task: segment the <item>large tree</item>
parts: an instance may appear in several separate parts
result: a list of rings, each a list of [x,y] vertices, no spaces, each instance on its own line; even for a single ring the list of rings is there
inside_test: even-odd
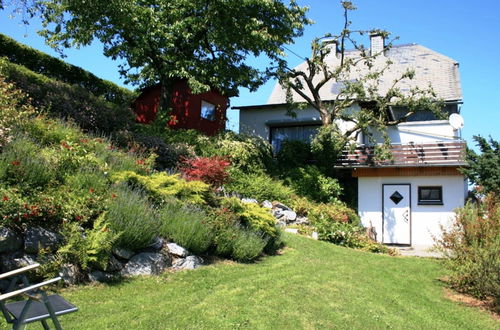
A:
[[[179,78],[187,79],[194,91],[204,91],[214,87],[230,95],[234,95],[239,87],[246,87],[253,90],[262,84],[268,76],[270,67],[259,70],[245,63],[246,57],[265,55],[273,62],[283,53],[282,46],[302,34],[304,25],[310,23],[305,16],[306,8],[299,7],[293,0],[287,5],[277,0],[70,0],[34,0],[42,13],[44,28],[41,32],[49,44],[58,49],[88,45],[96,39],[104,44],[104,56],[124,60],[119,70],[128,82],[150,85],[159,82],[163,85],[162,107],[168,99],[172,82]]]
[[[468,178],[473,183],[480,187],[485,194],[491,192],[500,196],[500,142],[496,141],[490,136],[489,140],[486,139],[480,136],[472,136],[481,152],[479,155],[474,150],[470,149],[467,150],[467,157],[468,167],[463,168],[462,171]]]
[[[401,73],[386,90],[382,91],[379,87],[379,81],[390,68],[393,62],[383,56],[391,47],[395,38],[389,41],[390,33],[379,29],[365,30],[352,30],[348,14],[357,8],[349,1],[341,1],[343,12],[343,29],[337,34],[329,34],[311,41],[311,56],[305,59],[306,66],[290,68],[285,60],[281,61],[277,76],[281,85],[286,91],[286,98],[289,105],[290,115],[295,115],[295,110],[311,107],[319,112],[323,126],[314,142],[313,147],[319,148],[318,153],[331,155],[328,161],[332,161],[348,145],[354,143],[361,131],[370,137],[374,131],[380,132],[385,140],[385,146],[389,145],[390,141],[385,127],[403,122],[417,111],[430,110],[440,117],[443,104],[437,98],[431,87],[427,88],[414,87],[404,91],[399,87],[400,83],[414,78],[415,73],[412,69]],[[388,41],[381,50],[373,52],[358,41],[362,35],[377,35]],[[405,115],[398,119],[391,118],[389,107],[401,107],[407,110]],[[332,81],[339,87],[335,95],[325,89],[332,88]],[[381,157],[389,157],[388,148],[381,148]],[[352,106],[359,106],[358,111],[352,111]],[[344,129],[340,129],[340,122],[344,123]],[[338,57],[335,61],[331,61],[332,56]],[[352,49],[356,52],[347,51]]]

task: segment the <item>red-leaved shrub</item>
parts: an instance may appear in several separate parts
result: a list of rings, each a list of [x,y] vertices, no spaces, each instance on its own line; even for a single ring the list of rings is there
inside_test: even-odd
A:
[[[182,160],[182,165],[180,169],[184,176],[188,180],[199,180],[204,182],[215,188],[219,187],[228,181],[229,175],[226,169],[230,166],[230,162],[227,159],[219,157],[196,157]]]

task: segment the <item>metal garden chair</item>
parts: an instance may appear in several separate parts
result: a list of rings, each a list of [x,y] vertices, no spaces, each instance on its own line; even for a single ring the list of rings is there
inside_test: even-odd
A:
[[[0,275],[0,280],[10,278],[9,286],[6,293],[0,295],[0,308],[7,322],[12,324],[15,330],[25,328],[28,323],[40,321],[44,329],[50,329],[46,320],[51,318],[55,328],[61,330],[62,328],[57,318],[57,316],[77,311],[79,309],[57,294],[48,295],[40,288],[61,280],[61,276],[41,283],[31,285],[26,277],[25,273],[40,266],[39,264],[33,264],[22,268],[1,274]],[[29,299],[19,301],[7,302],[9,299],[23,295]],[[23,284],[21,288],[16,289],[16,286],[20,280]]]

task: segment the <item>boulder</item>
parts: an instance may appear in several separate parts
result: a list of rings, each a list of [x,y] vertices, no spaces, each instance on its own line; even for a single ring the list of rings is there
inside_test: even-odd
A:
[[[6,227],[0,227],[0,253],[11,252],[17,251],[18,250],[22,248],[23,242],[22,238],[18,235],[12,230]]]
[[[200,267],[203,263],[203,259],[197,256],[187,256],[189,257],[177,259],[173,264],[173,268],[178,269],[194,269]]]
[[[258,201],[256,199],[250,198],[242,198],[241,201],[242,203],[249,204],[258,204]]]
[[[35,256],[27,254],[18,251],[12,253],[4,254],[0,256],[0,264],[1,272],[5,272],[13,270],[30,265],[36,263]]]
[[[274,204],[273,202],[273,208],[282,210],[287,211],[294,211],[291,208],[279,202],[275,202]]]
[[[164,240],[160,237],[156,237],[152,243],[145,249],[150,250],[152,250],[156,252],[161,250],[164,244]]]
[[[59,270],[59,275],[62,279],[65,284],[70,285],[75,285],[78,281],[78,277],[81,275],[79,270],[77,266],[72,264],[62,264],[60,271]]]
[[[311,237],[316,240],[318,240],[318,234],[315,230],[314,233],[313,231]]]
[[[55,251],[62,239],[60,235],[40,227],[33,227],[27,229],[25,235],[24,248],[27,253],[38,253],[42,249],[51,251]]]
[[[277,226],[284,227],[286,226],[286,222],[280,220],[277,224],[279,225]]]
[[[189,255],[189,251],[181,246],[178,245],[174,243],[168,243],[167,246],[170,254],[183,258],[188,256]]]
[[[0,280],[0,292],[5,293],[7,293],[5,292],[9,289],[10,281],[11,280]]]
[[[298,215],[295,221],[296,224],[302,224],[306,225],[310,224],[310,223],[307,217],[299,216]]]
[[[285,218],[287,223],[292,222],[296,220],[297,216],[296,212],[289,210],[283,210],[282,213],[284,217]]]
[[[266,200],[262,202],[261,206],[268,209],[272,209],[273,208],[273,204],[270,201]]]
[[[114,272],[122,270],[124,266],[117,258],[112,255],[110,255],[105,271],[110,272]]]
[[[112,252],[116,257],[127,260],[131,259],[134,255],[134,252],[130,250],[122,248],[114,248]]]
[[[171,266],[171,261],[169,257],[160,253],[144,252],[133,256],[130,260],[121,271],[121,275],[125,276],[146,275],[155,275],[160,273],[167,267]]]
[[[105,267],[97,263],[92,265],[92,268],[95,268],[96,270],[108,272],[116,272],[122,270],[124,266],[123,263],[118,260],[114,255],[110,255],[108,259],[108,261]]]
[[[117,277],[116,275],[101,271],[95,270],[97,271],[92,271],[88,276],[90,281],[93,282],[110,282],[116,279]]]
[[[276,219],[281,220],[285,220],[283,210],[279,209],[274,209],[273,211],[273,215]]]

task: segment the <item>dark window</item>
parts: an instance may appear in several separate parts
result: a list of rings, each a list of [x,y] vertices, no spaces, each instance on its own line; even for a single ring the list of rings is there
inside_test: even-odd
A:
[[[270,141],[273,147],[274,152],[278,152],[281,148],[282,143],[286,140],[293,141],[301,141],[309,144],[317,133],[317,131],[320,126],[316,125],[309,125],[307,126],[299,126],[277,127],[271,127],[270,132]]]
[[[421,110],[416,112],[410,116],[405,120],[408,122],[421,121],[425,121],[440,120],[435,114],[428,110]],[[391,108],[391,114],[394,120],[398,120],[405,116],[407,112],[406,108],[396,106]],[[446,104],[443,109],[443,111],[446,115],[446,118],[440,118],[442,119],[447,119],[451,113],[458,113],[458,104]]]
[[[431,187],[418,187],[418,204],[421,205],[443,205],[442,187],[440,186],[433,186]]]
[[[208,102],[204,101],[202,101],[201,104],[201,117],[208,120],[213,121],[215,120],[215,112],[216,106]]]

